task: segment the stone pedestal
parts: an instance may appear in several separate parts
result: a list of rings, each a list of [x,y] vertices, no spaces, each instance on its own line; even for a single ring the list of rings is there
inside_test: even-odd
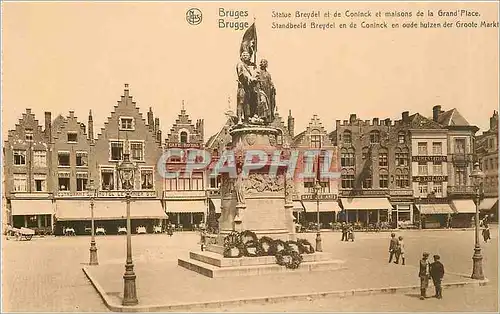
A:
[[[256,151],[265,152],[270,162],[276,147],[276,139],[280,131],[271,127],[244,124],[235,126],[230,132],[238,168],[242,170],[239,178],[230,177],[227,173],[223,175],[221,185],[222,210],[219,222],[220,235],[213,237],[208,237],[210,241],[205,252],[190,252],[189,258],[178,258],[178,265],[212,278],[217,277],[259,275],[282,272],[332,270],[344,268],[344,261],[335,260],[330,254],[321,253],[307,254],[302,255],[304,260],[298,269],[292,270],[276,264],[276,257],[270,256],[231,258],[224,258],[224,237],[234,231],[239,232],[249,230],[253,232],[260,238],[264,236],[285,241],[296,240],[292,198],[293,180],[285,177],[286,167],[278,168],[275,175],[270,175],[269,164],[262,167],[245,172],[245,157],[248,151]]]
[[[219,225],[221,234],[227,234],[233,231],[239,231],[250,230],[256,233],[258,237],[265,236],[289,241],[293,236],[294,231],[292,210],[292,206],[285,206],[285,183],[284,168],[278,169],[276,176],[269,175],[269,166],[265,166],[259,169],[242,168],[242,179],[244,187],[244,203],[238,203],[235,188],[235,178],[231,178],[226,174],[222,179],[222,209]],[[244,160],[248,151],[261,151],[267,154],[270,161],[275,150],[276,139],[280,132],[277,128],[251,125],[238,125],[230,131],[232,138],[232,145],[239,162],[245,164]]]

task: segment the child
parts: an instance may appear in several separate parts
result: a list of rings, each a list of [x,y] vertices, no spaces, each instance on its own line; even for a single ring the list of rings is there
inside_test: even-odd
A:
[[[401,257],[402,261],[402,265],[405,265],[405,247],[402,236],[399,236],[398,239],[397,250],[396,255],[396,259],[395,263],[398,264]]]
[[[438,255],[434,255],[434,262],[430,264],[430,274],[434,284],[436,293],[435,297],[439,299],[442,299],[442,291],[441,282],[444,275],[444,267],[442,263],[440,261],[440,256]]]

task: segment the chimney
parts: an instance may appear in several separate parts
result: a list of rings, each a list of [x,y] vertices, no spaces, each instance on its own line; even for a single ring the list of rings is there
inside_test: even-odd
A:
[[[160,130],[159,129],[156,133],[156,141],[161,144],[162,138],[162,131]]]
[[[403,112],[402,113],[402,121],[406,123],[407,122],[409,122],[409,111],[405,111]]]
[[[51,138],[51,112],[45,112],[45,128],[44,133],[45,131],[45,136],[50,142]]]
[[[439,114],[441,113],[441,105],[437,105],[433,107],[433,121],[436,122],[438,121]]]
[[[354,123],[357,119],[357,118],[356,114],[350,114],[349,123]]]
[[[151,131],[154,131],[154,118],[151,106],[149,109],[149,112],[147,114],[147,118],[148,126]]]
[[[160,125],[159,127],[160,121],[158,117],[153,121],[155,121],[154,126],[154,132],[157,133],[155,132],[159,131],[160,127]]]
[[[94,140],[93,127],[93,121],[92,112],[93,111],[89,110],[88,123],[88,137],[90,141],[92,141]]]
[[[125,100],[126,102],[129,96],[129,84],[125,83],[124,86],[124,94]]]
[[[204,137],[204,121],[203,119],[199,119],[197,122],[197,126],[198,132],[202,141],[203,141]]]
[[[373,125],[375,125],[375,126],[379,124],[379,118],[373,118]]]
[[[291,113],[291,110],[289,110],[288,123],[287,127],[288,127],[289,134],[292,138],[294,135],[294,119]]]
[[[386,118],[385,120],[385,124],[386,126],[390,126],[391,124],[391,119],[390,118]]]
[[[490,116],[490,129],[495,129],[493,128],[498,127],[498,112],[495,110],[492,116],[491,118]]]

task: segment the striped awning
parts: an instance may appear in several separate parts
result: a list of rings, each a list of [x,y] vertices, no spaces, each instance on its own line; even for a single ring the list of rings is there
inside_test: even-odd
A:
[[[207,212],[207,206],[203,200],[170,200],[165,202],[165,211],[168,213],[203,213]]]
[[[304,212],[305,210],[305,208],[302,202],[303,201],[297,200],[293,200],[293,211],[296,212]]]
[[[476,212],[476,207],[475,203],[471,200],[452,200],[451,204],[456,213],[466,213],[470,214]]]
[[[51,200],[32,200],[25,199],[21,200],[11,200],[12,215],[52,215],[54,212],[53,204]]]
[[[325,202],[327,201],[320,201],[319,204],[319,212],[339,212],[342,210],[339,206],[337,201]],[[304,206],[307,213],[313,212],[313,213],[318,211],[318,206],[317,202],[313,201],[303,201]]]
[[[91,218],[90,201],[82,200],[58,200],[56,203],[56,220],[61,221],[90,220]],[[130,203],[130,215],[132,219],[166,219],[167,216],[163,210],[160,200],[137,200]],[[94,220],[117,220],[126,219],[126,205],[125,201],[113,200],[107,201],[94,201]]]
[[[433,214],[453,214],[454,212],[452,208],[451,208],[449,204],[418,204],[420,205],[416,205],[416,208],[421,211],[419,212],[422,214],[428,214],[426,215]]]
[[[383,209],[392,210],[392,206],[387,198],[341,198],[342,205],[345,210],[372,210]]]

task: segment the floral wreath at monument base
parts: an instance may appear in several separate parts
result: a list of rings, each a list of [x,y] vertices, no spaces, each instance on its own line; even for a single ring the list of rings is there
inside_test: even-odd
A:
[[[224,238],[224,251],[223,256],[226,258],[255,257],[260,256],[275,256],[278,265],[291,269],[296,269],[299,267],[303,260],[302,254],[310,254],[314,253],[314,249],[310,243],[305,239],[299,239],[296,241],[289,241],[285,242],[279,239],[274,240],[270,237],[264,236],[259,239],[255,233],[249,230],[246,230],[240,233],[235,231],[232,232]]]

